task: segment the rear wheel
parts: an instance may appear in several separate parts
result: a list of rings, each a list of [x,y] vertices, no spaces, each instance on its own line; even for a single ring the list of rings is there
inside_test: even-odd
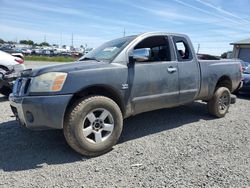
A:
[[[64,127],[64,134],[66,139],[68,143],[74,150],[83,155],[88,156],[97,156],[107,152],[115,145],[119,138],[121,133],[123,124],[123,120],[121,112],[119,106],[112,100],[106,97],[102,96],[93,96],[85,99],[80,100],[76,102],[66,115]]]
[[[231,101],[231,94],[227,87],[221,87],[216,90],[212,99],[208,101],[208,109],[210,114],[220,118],[225,116],[229,109],[229,108]]]

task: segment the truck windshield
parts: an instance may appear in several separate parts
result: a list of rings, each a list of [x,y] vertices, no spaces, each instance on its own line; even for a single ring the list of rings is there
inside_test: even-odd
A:
[[[135,39],[136,36],[127,36],[129,37],[125,37],[117,39],[107,42],[103,44],[97,48],[93,50],[79,59],[79,61],[91,60],[102,61],[111,61],[134,39]]]

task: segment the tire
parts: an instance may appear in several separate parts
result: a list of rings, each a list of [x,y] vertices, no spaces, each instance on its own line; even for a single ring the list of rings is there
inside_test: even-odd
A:
[[[65,117],[65,121],[63,129],[66,140],[71,147],[76,151],[81,154],[85,156],[91,157],[98,156],[107,152],[111,150],[118,140],[122,131],[123,123],[123,119],[121,111],[118,105],[114,101],[109,98],[102,96],[91,96],[86,98],[79,100],[73,105],[67,113]]]
[[[219,87],[215,92],[211,100],[208,101],[208,109],[210,114],[219,118],[221,118],[225,116],[229,109],[229,107],[231,103],[231,94],[228,88],[224,87]]]
[[[4,86],[3,85],[0,89],[0,93],[6,96],[7,98],[10,94],[11,92],[12,94],[12,89],[8,87]]]

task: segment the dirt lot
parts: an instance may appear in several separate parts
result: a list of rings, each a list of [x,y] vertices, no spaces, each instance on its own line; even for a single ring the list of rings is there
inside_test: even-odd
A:
[[[177,108],[160,110],[139,115],[125,120],[124,130],[121,139],[111,152],[96,158],[85,158],[74,152],[67,144],[63,136],[62,131],[54,130],[35,132],[20,127],[13,117],[7,100],[0,95],[0,187],[117,187],[250,187],[250,95],[241,95],[236,104],[231,106],[229,114],[224,118],[216,119],[208,115],[205,103],[198,102]],[[36,63],[30,64],[27,66],[36,67]]]

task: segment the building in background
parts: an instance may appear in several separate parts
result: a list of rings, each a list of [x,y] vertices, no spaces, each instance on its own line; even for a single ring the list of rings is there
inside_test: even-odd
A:
[[[230,44],[233,45],[234,45],[233,52],[233,58],[237,58],[247,62],[250,62],[250,38],[236,42]]]

